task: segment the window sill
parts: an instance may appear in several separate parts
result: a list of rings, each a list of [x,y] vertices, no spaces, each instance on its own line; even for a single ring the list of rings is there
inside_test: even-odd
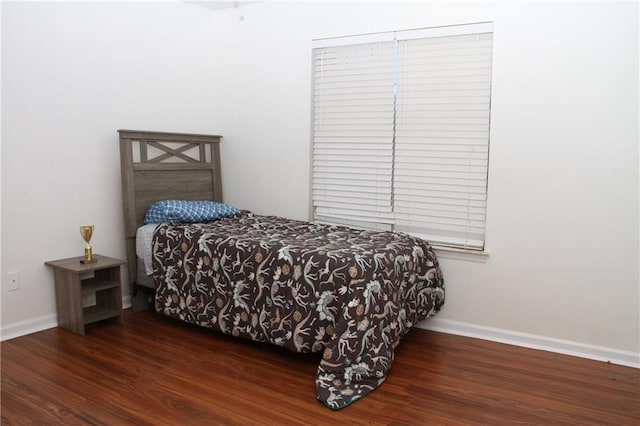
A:
[[[432,245],[438,259],[449,259],[481,263],[486,263],[489,256],[489,252],[486,249],[481,251],[477,250],[462,249],[442,246]]]

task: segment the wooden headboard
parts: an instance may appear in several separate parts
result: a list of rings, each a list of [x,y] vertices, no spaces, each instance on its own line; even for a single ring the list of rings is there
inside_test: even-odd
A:
[[[122,188],[125,233],[129,276],[135,293],[137,261],[135,250],[135,241],[136,231],[143,223],[145,212],[154,202],[166,199],[197,200],[210,200],[222,202],[222,194],[219,144],[222,136],[126,130],[119,130]]]

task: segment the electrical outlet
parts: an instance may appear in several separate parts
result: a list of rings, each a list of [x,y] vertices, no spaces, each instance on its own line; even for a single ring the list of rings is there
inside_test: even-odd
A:
[[[20,289],[20,276],[19,271],[13,271],[8,273],[9,281],[9,286],[8,290],[11,291],[15,291]]]

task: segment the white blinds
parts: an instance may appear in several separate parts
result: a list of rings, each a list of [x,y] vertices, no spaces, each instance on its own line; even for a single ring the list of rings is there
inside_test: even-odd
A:
[[[314,50],[313,119],[313,171],[312,182],[313,204],[317,220],[365,226],[378,222],[391,223],[392,172],[393,152],[392,147],[393,131],[395,46],[393,42],[384,42],[332,47]]]
[[[378,229],[393,229],[421,236],[435,243],[457,247],[483,249],[484,243],[489,137],[492,33],[482,24],[374,35],[376,40],[392,37],[390,41],[367,42],[359,37],[355,44],[341,45],[333,39],[323,47],[314,49],[313,114],[313,157],[312,196],[315,220]]]
[[[472,248],[482,248],[484,244],[488,162],[492,47],[492,33],[485,33],[398,41],[398,89],[396,111],[396,124],[394,205],[396,230],[419,234],[433,242]]]

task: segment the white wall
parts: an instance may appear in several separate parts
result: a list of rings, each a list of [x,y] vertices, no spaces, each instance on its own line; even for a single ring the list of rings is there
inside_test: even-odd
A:
[[[57,3],[3,2],[2,41],[2,321],[3,337],[21,329],[45,327],[56,321],[52,271],[43,266],[46,260],[82,255],[84,244],[77,227],[83,224],[96,224],[92,243],[95,252],[125,258],[117,129],[164,130],[215,133],[219,127],[214,111],[216,75],[219,65],[212,53],[220,39],[213,36],[206,9],[182,3]],[[7,271],[20,270],[22,289],[8,293]]]
[[[638,4],[602,2],[466,3],[435,2],[387,3],[264,3],[224,12],[216,25],[227,35],[228,45],[218,52],[224,65],[220,78],[231,83],[220,88],[216,114],[224,140],[226,201],[260,212],[307,219],[308,201],[311,39],[401,29],[486,21],[494,21],[494,55],[487,246],[491,254],[485,261],[473,262],[441,254],[448,289],[446,307],[432,322],[437,328],[540,346],[549,346],[569,352],[603,356],[640,366],[638,210]]]
[[[640,364],[640,302],[638,230],[638,11],[635,3],[521,3],[357,2],[353,3],[268,2],[217,12],[189,4],[6,4],[3,11],[2,294],[2,327],[55,314],[51,276],[41,263],[45,260],[78,254],[83,249],[76,226],[87,221],[96,223],[95,251],[123,256],[118,153],[114,130],[123,127],[217,133],[224,135],[222,148],[225,201],[261,213],[304,219],[308,217],[311,39],[323,37],[483,21],[494,21],[494,61],[487,245],[491,256],[481,263],[442,255],[447,287],[447,305],[430,324],[454,331],[532,340],[532,336],[578,352],[602,353],[624,362]],[[15,268],[22,272],[23,290],[7,293],[5,273]],[[48,212],[47,220],[35,210],[43,204]]]

